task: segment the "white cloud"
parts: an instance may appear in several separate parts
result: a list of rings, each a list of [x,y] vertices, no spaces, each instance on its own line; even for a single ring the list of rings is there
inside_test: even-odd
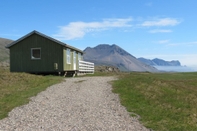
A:
[[[169,30],[159,29],[154,29],[156,30],[151,30],[148,32],[153,33],[169,33],[173,31],[171,30],[167,29]]]
[[[186,45],[192,46],[197,45],[197,41],[193,42],[186,43]]]
[[[147,2],[149,3],[145,3],[145,6],[151,7],[153,4],[152,2]]]
[[[145,21],[141,24],[131,25],[131,21],[133,21],[133,20],[130,16],[129,18],[115,19],[103,19],[102,21],[86,22],[81,21],[75,22],[71,22],[64,26],[59,26],[59,29],[57,33],[53,35],[56,39],[63,40],[69,40],[73,39],[82,38],[88,33],[92,33],[100,31],[108,30],[116,28],[131,27],[159,27],[170,26],[174,26],[180,23],[181,21],[177,19],[173,18],[152,18],[152,20],[147,20]],[[150,33],[169,33],[173,31],[170,29],[153,29],[148,32]],[[128,29],[129,28],[124,28],[123,31],[125,32],[129,32],[131,31],[131,28]],[[132,28],[132,29],[138,29],[136,28]]]
[[[170,40],[161,40],[156,43],[162,44],[169,43]]]
[[[186,47],[191,46],[196,46],[197,44],[197,42],[195,41],[193,42],[189,42],[175,43],[169,43],[168,46],[186,46],[184,47],[188,46]]]
[[[170,39],[165,39],[167,40],[163,40],[153,41],[153,43],[160,44],[165,44],[167,46],[177,46],[188,47],[191,46],[189,47],[194,46],[196,47],[197,45],[197,41],[190,42],[186,42],[178,43],[170,42]]]
[[[57,39],[64,40],[69,40],[73,39],[85,37],[86,33],[99,31],[106,30],[113,28],[130,27],[131,27],[131,24],[128,23],[132,21],[132,18],[126,18],[124,19],[105,19],[101,22],[70,22],[68,25],[64,26],[60,26],[59,29],[58,33],[53,36],[57,38]]]
[[[180,23],[180,21],[176,19],[172,18],[163,18],[154,20],[146,21],[145,21],[140,25],[145,27],[158,26],[174,26]]]

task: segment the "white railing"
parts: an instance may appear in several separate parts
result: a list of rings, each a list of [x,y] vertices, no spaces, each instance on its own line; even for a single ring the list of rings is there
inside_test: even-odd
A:
[[[94,63],[89,62],[85,61],[83,61],[79,60],[79,72],[84,73],[89,73],[93,74],[94,72]]]

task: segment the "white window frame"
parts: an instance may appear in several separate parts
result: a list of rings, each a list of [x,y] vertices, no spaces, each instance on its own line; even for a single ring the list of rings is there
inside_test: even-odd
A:
[[[35,48],[31,48],[31,59],[36,60],[42,59],[41,58],[41,48]],[[40,51],[40,57],[38,58],[34,57],[33,54],[33,50],[38,50],[39,49]]]
[[[71,51],[68,47],[66,51],[67,64],[71,64],[71,59],[70,58],[71,54],[70,53]]]

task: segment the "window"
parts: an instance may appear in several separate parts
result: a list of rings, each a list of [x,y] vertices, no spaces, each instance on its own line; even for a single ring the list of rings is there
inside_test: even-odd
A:
[[[78,53],[78,60],[82,60],[81,57],[81,53]]]
[[[76,51],[74,51],[73,54],[73,61],[75,65],[76,63]]]
[[[70,49],[67,49],[67,64],[70,64],[71,63],[70,58]]]
[[[31,48],[31,59],[41,59],[41,48]]]

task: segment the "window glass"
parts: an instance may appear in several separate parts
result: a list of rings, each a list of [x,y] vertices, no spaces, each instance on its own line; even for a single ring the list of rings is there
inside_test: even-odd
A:
[[[31,58],[34,59],[41,59],[41,49],[39,48],[32,48],[31,51]]]
[[[73,61],[75,65],[76,62],[76,51],[74,51],[73,54]]]
[[[78,53],[78,60],[81,60],[81,53]]]
[[[67,63],[70,64],[70,49],[67,49]]]

